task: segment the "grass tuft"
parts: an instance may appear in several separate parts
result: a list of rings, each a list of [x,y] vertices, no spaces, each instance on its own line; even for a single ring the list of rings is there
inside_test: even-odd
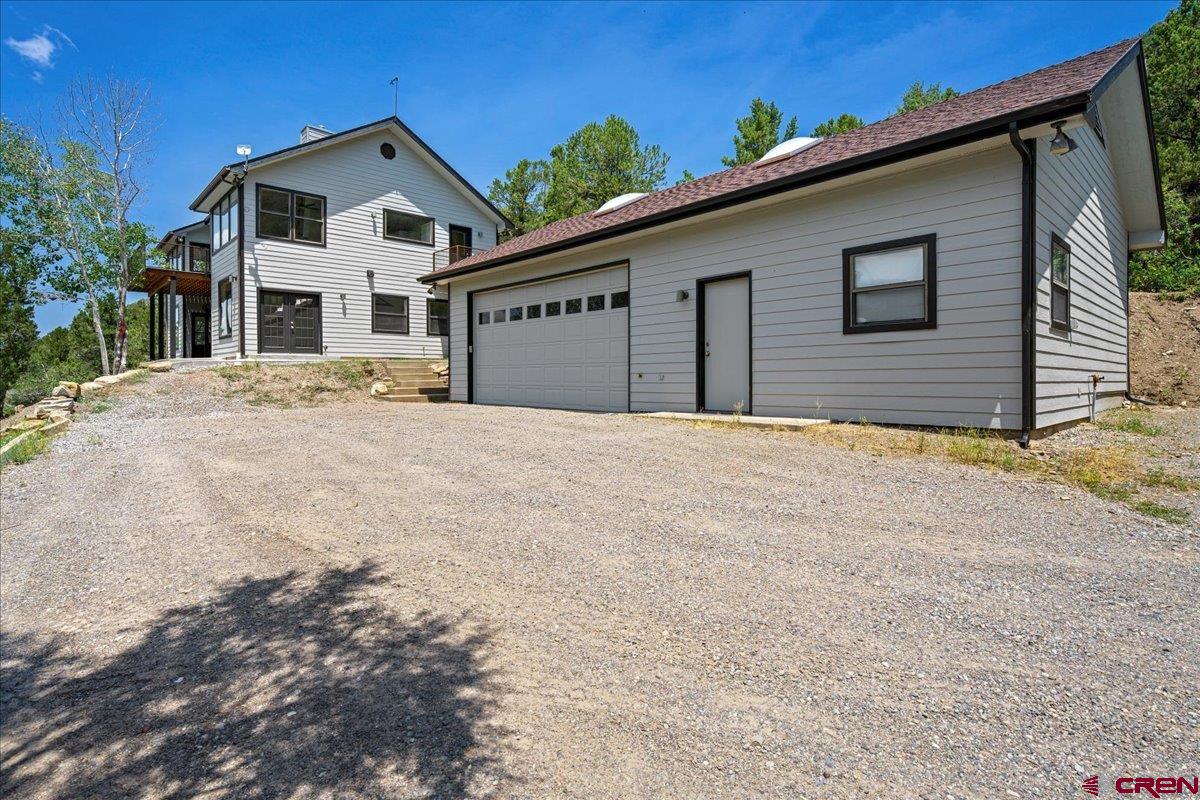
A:
[[[0,457],[0,466],[6,466],[25,463],[31,460],[46,450],[50,442],[50,437],[37,431],[19,443]]]
[[[1187,510],[1163,505],[1149,500],[1135,500],[1129,503],[1130,507],[1142,514],[1176,524],[1183,524],[1191,518],[1191,514]]]
[[[1144,436],[1153,437],[1164,435],[1166,431],[1163,427],[1153,424],[1146,412],[1135,409],[1120,409],[1101,416],[1096,423],[1097,427],[1107,430],[1112,430]]]

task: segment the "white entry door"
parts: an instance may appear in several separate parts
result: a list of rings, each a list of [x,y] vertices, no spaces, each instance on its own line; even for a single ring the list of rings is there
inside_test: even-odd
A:
[[[704,388],[703,407],[705,411],[726,412],[740,410],[750,413],[751,394],[750,278],[745,276],[703,283],[701,289],[703,296],[703,350]]]
[[[476,403],[609,411],[628,411],[628,269],[623,266],[473,294],[473,396]]]

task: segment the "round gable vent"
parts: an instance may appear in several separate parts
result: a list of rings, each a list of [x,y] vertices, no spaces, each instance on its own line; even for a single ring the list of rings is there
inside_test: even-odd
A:
[[[396,151],[394,147],[391,143],[386,142],[380,145],[380,152],[383,157],[388,160],[395,159]]]

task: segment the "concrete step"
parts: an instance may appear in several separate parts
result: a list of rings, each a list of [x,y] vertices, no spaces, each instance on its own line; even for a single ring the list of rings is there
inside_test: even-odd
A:
[[[403,379],[401,380],[393,379],[393,385],[398,388],[430,388],[443,389],[448,387],[447,383],[436,378],[432,380],[424,379]]]

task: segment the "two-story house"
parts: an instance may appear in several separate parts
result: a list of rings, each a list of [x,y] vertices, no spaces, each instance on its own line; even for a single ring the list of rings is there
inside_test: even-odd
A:
[[[438,358],[448,355],[448,305],[444,292],[431,292],[416,279],[434,268],[495,245],[507,219],[485,198],[398,118],[391,117],[338,133],[306,125],[298,145],[222,166],[189,206],[205,218],[169,232],[157,246],[166,255],[166,268],[147,269],[144,286],[151,299],[151,357],[252,357],[266,354]]]

